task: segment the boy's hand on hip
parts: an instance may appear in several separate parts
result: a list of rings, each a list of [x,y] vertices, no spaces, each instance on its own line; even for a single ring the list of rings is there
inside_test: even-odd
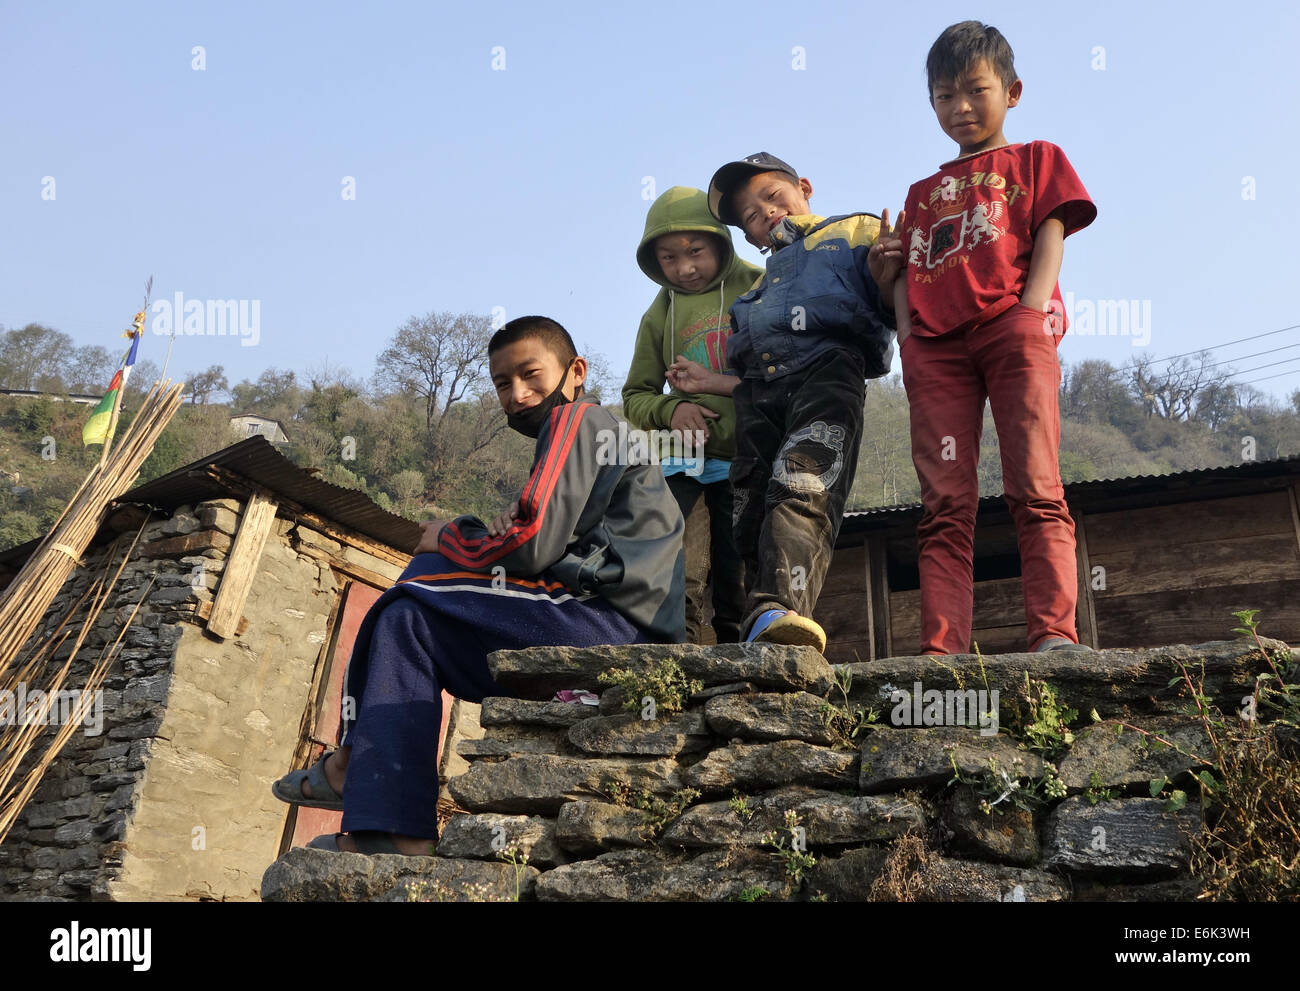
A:
[[[448,521],[438,520],[420,522],[421,537],[412,553],[416,555],[429,552],[437,552],[439,548],[439,539],[441,531]]]
[[[721,414],[700,405],[687,402],[681,402],[674,409],[670,423],[671,429],[684,432],[702,431],[707,440],[709,434],[708,419],[718,419]]]
[[[520,508],[519,500],[515,500],[505,511],[488,523],[487,529],[490,536],[496,537],[505,534],[519,516]]]
[[[881,290],[887,306],[892,304],[892,286],[904,267],[905,259],[901,234],[906,222],[905,212],[899,211],[897,228],[891,228],[889,211],[886,207],[882,212],[879,234],[868,252],[868,267],[873,279]]]

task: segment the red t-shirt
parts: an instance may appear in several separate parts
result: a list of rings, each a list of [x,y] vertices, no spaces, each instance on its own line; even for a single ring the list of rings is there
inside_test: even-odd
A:
[[[1050,142],[1037,141],[994,149],[945,165],[936,174],[911,186],[905,202],[906,226],[901,235],[907,255],[907,290],[912,332],[925,337],[968,329],[991,320],[1017,304],[1026,283],[1036,231],[1044,219],[1060,208],[1066,236],[1087,226],[1096,217],[1096,208],[1062,150]],[[1056,337],[1065,331],[1064,309],[1058,285],[1053,287],[1052,309],[1061,315]]]

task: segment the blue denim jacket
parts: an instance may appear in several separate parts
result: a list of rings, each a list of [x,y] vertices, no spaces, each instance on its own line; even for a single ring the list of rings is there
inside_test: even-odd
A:
[[[883,308],[880,293],[867,267],[867,252],[879,233],[879,219],[872,214],[860,213],[824,219],[813,215],[787,217],[769,234],[775,248],[767,261],[766,272],[755,287],[738,297],[730,309],[733,333],[727,342],[726,360],[742,376],[770,381],[798,371],[829,350],[849,348],[863,355],[866,378],[880,377],[888,372],[893,356],[894,316]]]

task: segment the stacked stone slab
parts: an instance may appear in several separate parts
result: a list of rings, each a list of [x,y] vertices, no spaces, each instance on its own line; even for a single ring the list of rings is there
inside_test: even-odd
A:
[[[1194,897],[1197,885],[1187,872],[1191,837],[1201,820],[1195,801],[1174,813],[1146,787],[1153,777],[1187,781],[1196,762],[1171,748],[1142,747],[1135,732],[1114,733],[1119,721],[1151,729],[1196,755],[1209,752],[1198,723],[1179,713],[1180,698],[1169,682],[1176,660],[1203,674],[1206,691],[1230,712],[1263,664],[1253,641],[1153,649],[1054,654],[894,658],[842,667],[852,680],[846,694],[833,667],[811,648],[758,645],[541,648],[490,655],[492,676],[515,697],[486,699],[481,706],[483,738],[459,743],[469,769],[449,783],[449,791],[463,811],[445,827],[434,858],[355,857],[297,849],[271,867],[263,879],[262,899],[360,898],[403,901],[433,890],[437,899],[532,898],[545,901],[836,900],[1053,901],[1095,898],[1164,901]],[[1025,673],[1050,682],[1083,717],[1058,773],[1069,794],[1028,811],[977,794],[971,780],[999,767],[1025,788],[1048,772],[1043,759],[1008,734],[1010,703],[1024,686]],[[893,725],[891,698],[896,686],[912,690],[918,681],[927,689],[998,688],[1002,727]],[[614,667],[644,672],[669,659],[702,685],[679,713],[663,714],[606,687],[597,706],[546,701],[560,688],[602,689],[598,676]],[[830,705],[878,708],[880,719],[850,741]],[[772,841],[796,845],[785,818],[792,811],[815,865],[802,871]],[[365,884],[352,876],[364,859]],[[1094,803],[1100,787],[1114,796]]]

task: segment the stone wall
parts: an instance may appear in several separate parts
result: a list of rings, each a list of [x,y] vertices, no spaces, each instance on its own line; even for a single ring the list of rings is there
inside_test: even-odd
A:
[[[277,854],[287,807],[270,796],[270,783],[289,767],[338,584],[329,565],[295,550],[302,526],[276,519],[243,611],[247,624],[236,637],[223,641],[203,632],[202,609],[213,600],[240,518],[241,503],[224,498],[178,509],[168,518],[150,522],[115,591],[110,609],[74,664],[68,686],[77,687],[152,575],[155,582],[104,685],[103,734],[75,733],[0,848],[0,898],[102,899],[254,899],[262,870]],[[107,551],[98,551],[76,572],[52,607],[49,621],[78,596],[101,568]]]
[[[488,660],[497,683],[522,698],[487,698],[480,711],[484,737],[458,744],[469,769],[449,783],[461,810],[444,829],[434,857],[368,856],[293,849],[266,871],[260,891],[264,900],[749,900],[1183,900],[1198,890],[1187,869],[1191,836],[1201,825],[1195,801],[1174,812],[1147,789],[1151,778],[1167,776],[1195,798],[1186,756],[1144,745],[1132,730],[1116,736],[1117,720],[1128,721],[1202,753],[1206,742],[1170,683],[1176,660],[1204,673],[1205,692],[1233,712],[1263,663],[1252,641],[1143,650],[890,659],[834,669],[812,649],[775,646],[544,648],[494,654]],[[616,667],[647,671],[669,659],[702,684],[679,714],[624,709],[621,690],[607,687],[598,708],[541,701],[560,688],[599,688],[597,674]],[[1023,744],[1025,672],[1058,688],[1062,702],[1080,711],[1073,743],[1053,766]],[[965,719],[927,718],[921,709],[895,709],[896,689],[914,690],[931,691],[998,690],[999,726],[979,726],[974,702]],[[853,710],[877,709],[880,717],[853,735]]]

